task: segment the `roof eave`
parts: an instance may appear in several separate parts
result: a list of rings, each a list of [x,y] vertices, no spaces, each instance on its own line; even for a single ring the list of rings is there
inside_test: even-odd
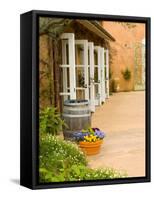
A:
[[[79,23],[83,25],[90,30],[96,34],[103,39],[105,39],[111,41],[115,41],[115,38],[110,34],[102,27],[100,25],[93,21],[85,20],[77,20]]]

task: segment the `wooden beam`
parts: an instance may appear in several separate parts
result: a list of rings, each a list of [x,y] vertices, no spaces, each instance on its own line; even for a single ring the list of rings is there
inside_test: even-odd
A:
[[[55,103],[54,94],[55,96],[54,89],[54,72],[53,57],[53,42],[51,37],[48,37],[49,54],[49,65],[50,79],[50,101],[51,105],[54,105]]]
[[[59,56],[58,45],[58,41],[57,39],[53,39],[53,58],[54,74],[54,81],[55,95],[54,94],[55,100],[55,108],[56,106],[59,110],[60,108],[60,98],[59,93],[60,93],[59,89],[60,85],[59,86],[60,81],[59,74],[60,76],[59,63],[59,59],[58,54]]]

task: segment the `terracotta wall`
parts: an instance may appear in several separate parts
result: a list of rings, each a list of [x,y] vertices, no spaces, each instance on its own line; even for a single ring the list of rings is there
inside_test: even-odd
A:
[[[134,69],[135,65],[134,54],[135,45],[142,42],[142,40],[145,36],[145,25],[141,23],[133,23],[125,24],[127,23],[112,22],[104,21],[103,20],[102,25],[116,40],[115,42],[110,42],[111,49],[110,53],[111,55],[110,66],[110,70],[112,73],[112,79],[118,79],[119,81],[119,91],[135,90],[134,89]],[[121,72],[126,69],[127,67],[131,72],[131,79],[128,81],[125,80]]]

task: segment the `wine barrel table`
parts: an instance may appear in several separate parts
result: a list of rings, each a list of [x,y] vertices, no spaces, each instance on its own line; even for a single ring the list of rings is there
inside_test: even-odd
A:
[[[64,139],[73,140],[73,133],[81,131],[81,130],[89,127],[90,125],[91,127],[91,113],[89,105],[89,102],[86,100],[66,100],[64,103],[63,113],[62,116],[64,120],[68,127],[65,127],[63,130]]]

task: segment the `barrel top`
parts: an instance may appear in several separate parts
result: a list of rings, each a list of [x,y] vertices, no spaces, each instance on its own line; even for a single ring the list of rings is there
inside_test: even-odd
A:
[[[75,100],[68,100],[64,101],[64,105],[69,106],[76,106],[85,105],[89,105],[89,101],[87,100],[79,100],[73,99]]]

